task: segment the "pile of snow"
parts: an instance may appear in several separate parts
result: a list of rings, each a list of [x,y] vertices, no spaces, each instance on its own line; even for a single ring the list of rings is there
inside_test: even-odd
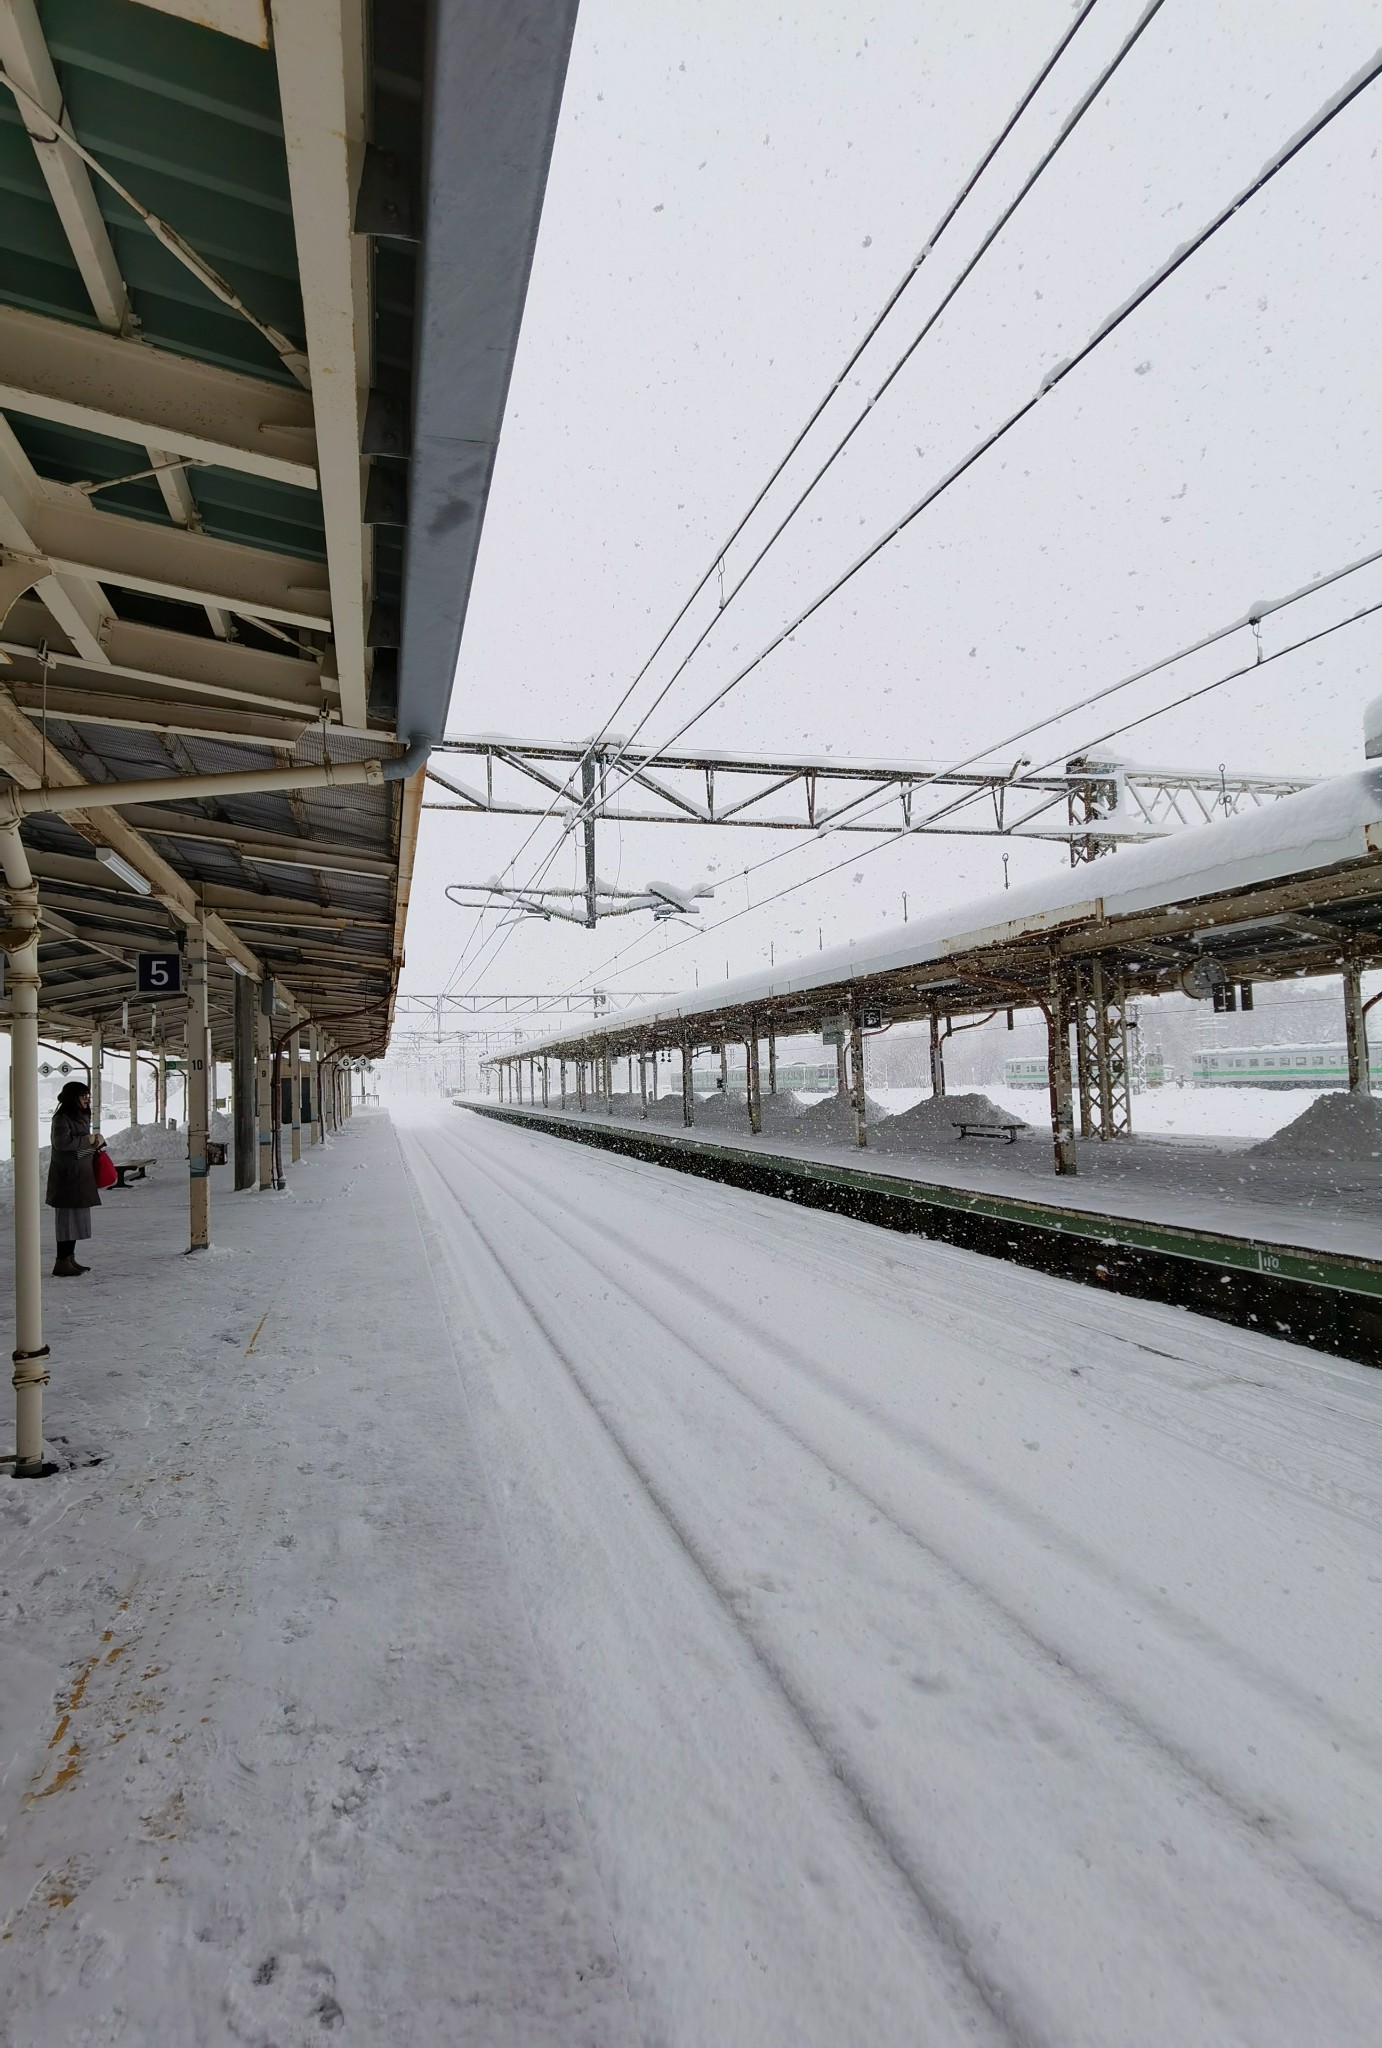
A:
[[[880,1149],[903,1152],[913,1149],[932,1149],[957,1142],[957,1123],[999,1123],[1019,1120],[1012,1111],[1005,1110],[982,1092],[968,1092],[925,1098],[911,1109],[889,1119],[878,1139]],[[1023,1128],[1031,1128],[1023,1118]]]
[[[792,1133],[813,1144],[853,1144],[855,1140],[855,1124],[852,1100],[847,1096],[832,1094],[805,1110]],[[866,1094],[866,1122],[871,1133],[891,1121],[885,1108],[874,1096]]]
[[[1382,1103],[1370,1096],[1346,1092],[1321,1094],[1305,1112],[1273,1136],[1251,1148],[1253,1157],[1266,1160],[1323,1159],[1362,1161],[1382,1159]]]
[[[169,1129],[165,1124],[131,1124],[119,1131],[107,1134],[107,1146],[112,1158],[118,1163],[151,1158],[159,1162],[184,1162],[187,1158],[188,1135],[185,1126]]]

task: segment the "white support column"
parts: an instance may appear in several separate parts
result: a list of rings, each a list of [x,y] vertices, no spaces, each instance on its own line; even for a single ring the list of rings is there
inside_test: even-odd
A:
[[[1343,985],[1349,1092],[1356,1095],[1372,1095],[1367,1043],[1367,1032],[1361,985],[1361,969],[1357,960],[1348,960],[1343,967]]]
[[[101,1024],[94,1022],[91,1033],[90,1048],[91,1060],[90,1083],[91,1121],[93,1132],[101,1129],[102,1100],[103,1037]]]
[[[210,1247],[210,1172],[208,1155],[211,1071],[206,931],[202,923],[188,933],[189,986],[186,1072],[188,1128],[190,1252]]]
[[[640,1115],[646,1121],[648,1109],[647,1052],[641,1045],[638,1054],[640,1098]]]
[[[308,1068],[310,1123],[310,1143],[314,1146],[322,1141],[320,1082],[320,1035],[317,1025],[308,1025]]]
[[[139,1122],[138,1085],[138,1052],[136,1036],[131,1030],[128,1053],[128,1120],[131,1127],[136,1126]]]
[[[256,1092],[258,1148],[258,1185],[261,1192],[271,1188],[273,1180],[272,1135],[273,1119],[271,1041],[271,1019],[264,1006],[268,998],[269,983],[261,985],[259,1009],[256,1020]]]
[[[682,1115],[684,1127],[691,1128],[694,1124],[694,1050],[689,1040],[683,1040],[681,1048]]]
[[[302,1085],[301,1036],[300,1028],[294,1028],[289,1044],[289,1075],[291,1095],[291,1160],[293,1164],[299,1163],[302,1156],[302,1124],[301,1107]]]
[[[0,855],[8,888],[9,943],[6,966],[11,1015],[11,1051],[15,1337],[12,1359],[16,1401],[15,1476],[42,1477],[54,1469],[43,1459],[43,1391],[48,1382],[48,1346],[43,1342],[41,1208],[38,1115],[38,997],[40,982],[37,941],[39,924],[38,888],[31,875],[17,829],[0,833]]]
[[[559,1062],[560,1108],[565,1111],[568,1105],[567,1076],[567,1061],[563,1058]]]
[[[155,1089],[155,1122],[162,1127],[167,1123],[167,1062],[165,1047],[160,1043],[157,1053],[157,1063]]]

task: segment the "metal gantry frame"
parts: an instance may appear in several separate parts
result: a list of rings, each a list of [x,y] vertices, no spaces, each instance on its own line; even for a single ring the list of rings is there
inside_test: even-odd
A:
[[[1310,786],[1314,778],[1134,766],[1092,755],[1074,755],[1060,768],[1034,771],[1029,761],[951,769],[920,763],[667,749],[618,743],[550,742],[478,735],[444,739],[434,753],[428,780],[450,798],[423,807],[475,815],[542,817],[550,812],[582,837],[587,921],[596,898],[595,829],[597,821],[746,828],[802,833],[845,832],[881,836],[910,833],[1031,838],[1068,844],[1075,859],[1257,808]],[[469,759],[480,766],[484,781],[465,780],[450,764]]]

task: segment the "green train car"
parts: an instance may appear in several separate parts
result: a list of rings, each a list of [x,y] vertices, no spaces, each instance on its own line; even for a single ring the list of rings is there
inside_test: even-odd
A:
[[[1191,1085],[1326,1090],[1348,1087],[1347,1053],[1344,1043],[1322,1045],[1248,1046],[1205,1048],[1191,1054],[1190,1073]],[[1370,1053],[1369,1064],[1374,1091],[1382,1085],[1382,1055]]]

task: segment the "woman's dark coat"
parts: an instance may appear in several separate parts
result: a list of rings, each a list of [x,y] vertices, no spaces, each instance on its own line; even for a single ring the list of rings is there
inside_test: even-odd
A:
[[[46,1205],[56,1208],[88,1208],[100,1205],[101,1200],[95,1179],[94,1158],[96,1147],[92,1141],[90,1115],[58,1110],[53,1117],[51,1129],[51,1152],[46,1191]]]

